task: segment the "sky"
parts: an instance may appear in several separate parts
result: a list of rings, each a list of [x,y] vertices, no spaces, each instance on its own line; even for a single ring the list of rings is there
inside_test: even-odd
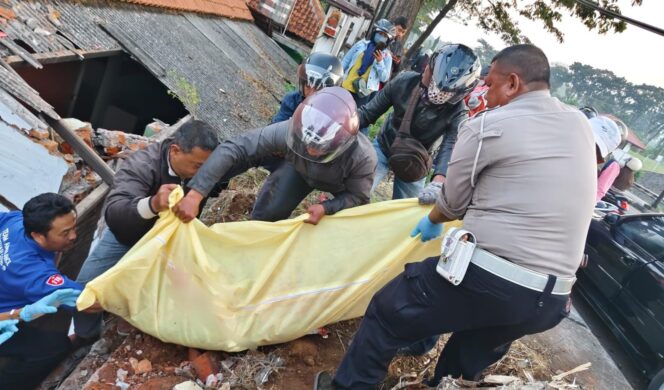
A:
[[[659,52],[664,48],[664,37],[628,24],[627,30],[622,33],[609,33],[601,35],[594,31],[589,31],[579,19],[563,12],[563,20],[558,24],[559,28],[565,35],[565,41],[561,44],[556,40],[554,35],[546,32],[541,24],[524,19],[517,19],[523,33],[546,53],[551,63],[570,65],[574,62],[580,62],[601,69],[607,69],[635,84],[649,84],[664,87],[664,54]],[[468,27],[445,17],[434,31],[433,36],[440,36],[443,41],[463,43],[471,47],[476,47],[478,38],[483,38],[497,49],[506,46],[497,35],[488,34],[475,26],[472,20],[468,20]],[[643,6],[631,6],[631,0],[621,0],[617,2],[623,15],[664,29],[664,0],[643,0]]]

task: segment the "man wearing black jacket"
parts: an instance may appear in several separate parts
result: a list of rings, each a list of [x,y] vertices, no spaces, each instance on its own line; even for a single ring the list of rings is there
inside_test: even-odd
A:
[[[469,116],[462,99],[477,85],[480,69],[479,60],[470,48],[460,44],[445,46],[434,53],[425,72],[421,75],[415,72],[403,72],[391,81],[367,104],[358,109],[361,128],[373,123],[391,107],[395,110],[389,115],[373,143],[378,157],[378,164],[374,178],[372,192],[390,170],[389,162],[390,148],[396,137],[407,108],[409,99],[415,88],[420,90],[421,95],[415,107],[409,133],[431,152],[443,136],[440,152],[434,171],[433,182],[443,183],[447,170],[447,166],[456,140],[458,125]],[[424,185],[425,177],[409,182],[400,179],[395,171],[393,199],[416,197]],[[438,186],[436,193],[441,190]]]
[[[149,146],[145,150],[137,151],[125,160],[115,176],[114,184],[106,200],[104,215],[107,227],[85,261],[76,281],[84,285],[114,266],[134,244],[140,240],[154,225],[160,212],[168,209],[168,198],[171,191],[179,185],[184,186],[196,173],[219,143],[217,133],[210,125],[198,120],[185,123],[172,137]],[[101,330],[101,314],[93,314],[77,313],[74,317],[76,335],[84,340],[97,338]],[[216,194],[221,188],[217,185]]]

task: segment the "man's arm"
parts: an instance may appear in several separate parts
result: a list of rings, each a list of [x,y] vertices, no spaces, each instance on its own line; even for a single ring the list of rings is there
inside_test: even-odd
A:
[[[459,137],[453,151],[447,172],[447,177],[442,192],[428,218],[435,223],[440,223],[463,218],[472,198],[473,190],[471,183],[472,176],[475,184],[481,172],[489,165],[491,156],[491,147],[486,140],[492,137],[500,136],[500,132],[485,133],[483,145],[478,157],[477,164],[473,173],[473,167],[479,144],[479,137],[477,132],[466,124],[459,130]]]
[[[354,207],[369,203],[370,199],[370,191],[372,186],[374,173],[376,165],[376,159],[366,159],[364,163],[359,165],[344,182],[346,190],[339,194],[335,195],[334,199],[328,200],[322,203],[326,215],[331,215],[343,209]]]
[[[260,164],[264,158],[279,154],[283,154],[287,151],[286,139],[288,128],[288,123],[281,122],[266,127],[251,130],[223,142],[216,147],[214,151],[192,179],[187,186],[205,197],[228,172],[241,172]]]
[[[373,67],[375,70],[378,77],[379,81],[384,83],[388,81],[390,77],[392,65],[392,59],[389,50],[382,51],[383,57],[382,61],[374,61]]]
[[[597,181],[597,185],[596,202],[598,202],[604,197],[615,180],[618,176],[620,172],[620,168],[619,164],[614,160],[608,167],[601,172],[599,176]]]
[[[283,155],[288,151],[286,141],[288,130],[288,122],[279,122],[263,128],[255,129],[223,142],[219,145],[187,185],[191,190],[172,209],[176,216],[186,223],[194,219],[198,214],[201,202],[228,173],[238,174],[252,167],[260,165],[265,158],[276,155]]]
[[[115,179],[115,185],[108,197],[105,212],[106,222],[112,227],[124,224],[144,224],[146,220],[151,220],[157,216],[150,207],[150,191],[154,182],[157,181],[155,169],[147,160],[141,159],[137,162],[126,160],[116,174]]]
[[[44,261],[40,258],[36,258],[32,261],[21,262],[22,266],[15,269],[16,277],[22,281],[23,289],[23,295],[26,301],[30,303],[36,302],[45,297],[59,290],[66,289],[72,289],[78,291],[83,290],[82,286],[61,274],[59,270],[50,261]]]
[[[467,119],[467,111],[463,110],[456,115],[450,122],[445,131],[440,149],[438,158],[436,160],[436,165],[434,168],[434,177],[440,175],[445,176],[447,175],[448,165],[455,145],[457,141],[458,131],[459,126],[463,121]]]
[[[361,107],[357,108],[360,121],[360,128],[364,128],[374,123],[386,112],[392,107],[393,91],[393,85],[400,78],[398,77],[387,83],[374,97],[370,102]]]

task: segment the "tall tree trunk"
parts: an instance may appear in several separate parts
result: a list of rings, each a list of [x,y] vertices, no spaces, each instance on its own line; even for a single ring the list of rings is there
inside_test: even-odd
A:
[[[449,0],[441,10],[436,16],[431,23],[424,32],[420,35],[407,52],[406,57],[409,61],[411,59],[415,52],[416,53],[418,49],[422,44],[430,35],[438,24],[456,4],[460,0]]]

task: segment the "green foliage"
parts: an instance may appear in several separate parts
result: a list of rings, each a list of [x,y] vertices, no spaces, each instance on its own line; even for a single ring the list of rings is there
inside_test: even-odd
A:
[[[552,67],[552,89],[555,95],[564,101],[578,106],[583,105],[591,105],[601,112],[610,113],[618,117],[646,143],[654,142],[660,152],[664,146],[662,141],[664,126],[664,89],[646,84],[636,85],[630,82],[608,70],[600,69],[577,62],[568,67],[557,65]]]
[[[565,35],[558,27],[564,13],[572,15],[578,19],[590,30],[594,30],[601,34],[611,31],[620,32],[626,30],[626,23],[602,14],[573,0],[495,0],[491,1],[481,0],[425,0],[416,19],[414,32],[419,32],[419,37],[412,46],[409,53],[415,52],[420,45],[427,39],[435,27],[443,18],[450,17],[467,23],[472,20],[482,30],[488,33],[496,33],[506,44],[528,43],[529,39],[522,32],[514,15],[540,23],[545,30],[554,35],[559,42],[563,43]],[[602,7],[616,13],[622,13],[617,5],[620,0],[603,0],[599,2]],[[631,5],[640,5],[643,0],[633,0]],[[449,7],[449,17],[445,9]]]
[[[175,70],[172,69],[167,72],[168,79],[175,83],[174,90],[169,90],[168,93],[171,97],[178,99],[183,104],[193,117],[196,117],[197,109],[201,101],[197,88],[185,78],[179,75]]]
[[[393,110],[391,107],[387,112],[382,115],[375,123],[369,126],[368,136],[370,140],[373,140],[377,135],[382,127],[384,123],[384,122],[388,116]]]

